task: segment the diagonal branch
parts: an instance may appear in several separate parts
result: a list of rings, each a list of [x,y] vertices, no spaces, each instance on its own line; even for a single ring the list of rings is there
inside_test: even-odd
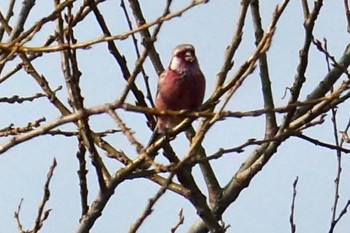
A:
[[[303,85],[306,79],[305,75],[308,64],[309,52],[313,37],[313,31],[315,24],[317,18],[319,14],[322,7],[323,1],[319,0],[315,2],[315,6],[312,12],[306,15],[304,22],[305,34],[304,44],[299,54],[300,54],[299,63],[297,69],[297,73],[295,76],[293,85],[291,89],[291,96],[288,104],[296,102],[298,99]],[[291,111],[286,115],[284,123],[282,126],[283,128],[287,127],[291,120],[295,118],[301,114]]]
[[[159,75],[163,72],[164,68],[162,64],[158,53],[155,48],[154,43],[155,36],[151,36],[151,34],[147,28],[145,29],[140,31],[141,36],[143,40],[142,42],[145,48],[148,48],[149,52],[149,56],[154,67],[158,75]],[[144,17],[140,6],[138,0],[129,0],[130,8],[131,8],[136,22],[138,27],[140,27],[146,24],[146,21]],[[172,1],[168,2],[162,17],[164,17],[169,14],[169,9],[171,2]],[[157,31],[158,30],[159,30],[162,24],[162,22],[161,22],[157,25],[158,27]]]
[[[260,54],[259,61],[260,78],[261,80],[262,88],[264,103],[264,109],[274,109],[274,103],[271,86],[271,81],[270,81],[268,65],[267,60],[267,56],[266,52]],[[258,45],[261,40],[263,36],[264,32],[262,28],[260,13],[259,4],[259,0],[252,0],[251,4],[251,8],[253,20],[255,31],[256,45]],[[271,112],[266,114],[265,134],[265,138],[268,138],[274,135],[277,131],[277,125],[275,113]]]
[[[339,60],[334,66],[320,82],[318,86],[307,96],[306,101],[308,101],[319,98],[325,96],[326,93],[329,92],[335,83],[349,66],[350,64],[350,44],[348,44],[342,56]],[[299,117],[304,114],[310,109],[306,106],[302,106],[297,109],[294,115],[294,119]]]
[[[247,12],[250,2],[250,0],[242,0],[241,4],[240,15],[237,23],[237,27],[230,44],[226,50],[223,64],[217,76],[217,80],[216,89],[217,91],[224,83],[228,73],[231,69],[233,65],[233,58],[237,49],[239,46],[242,39],[244,26]]]
[[[90,153],[91,159],[96,171],[99,184],[102,191],[106,189],[105,179],[108,179],[109,174],[100,157],[95,146],[92,132],[90,126],[88,122],[89,120],[84,113],[84,107],[83,98],[79,84],[81,73],[79,69],[75,50],[65,50],[61,52],[62,63],[62,68],[65,78],[67,88],[69,95],[70,102],[75,112],[76,111],[82,111],[83,113],[81,118],[77,122],[79,133],[84,144],[87,148]],[[64,36],[63,28],[63,24],[59,17],[58,24],[58,30],[62,33],[58,38],[59,45],[60,44],[64,43],[64,37],[67,44],[73,44],[77,41],[74,37],[73,28],[69,25],[70,19],[72,16],[71,12],[71,8],[69,6],[68,12],[66,16],[68,23],[68,29],[66,34]]]

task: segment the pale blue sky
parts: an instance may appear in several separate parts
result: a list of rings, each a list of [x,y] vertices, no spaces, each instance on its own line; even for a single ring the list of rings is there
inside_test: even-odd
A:
[[[267,165],[253,180],[250,185],[228,209],[223,216],[223,221],[231,226],[227,232],[290,232],[289,220],[293,180],[299,175],[298,191],[295,210],[295,220],[298,232],[328,232],[334,195],[334,180],[337,168],[335,151],[326,150],[298,139],[292,139],[284,143]],[[47,136],[23,143],[0,155],[0,184],[3,190],[0,194],[0,232],[18,232],[13,215],[21,198],[24,199],[21,212],[21,220],[25,228],[32,228],[41,198],[47,171],[54,157],[58,163],[51,185],[51,198],[47,205],[52,211],[41,232],[74,232],[77,227],[80,215],[80,199],[77,174],[78,162],[75,156],[77,145],[76,139],[59,136]],[[211,0],[208,4],[200,6],[163,25],[156,44],[164,66],[168,64],[172,48],[181,43],[191,43],[195,45],[199,61],[207,79],[206,97],[210,96],[214,87],[216,75],[223,61],[225,49],[231,40],[236,24],[241,1]],[[290,87],[293,82],[298,62],[298,53],[304,40],[303,15],[300,1],[291,1],[280,21],[268,56],[273,90],[276,106],[283,106],[289,98],[282,99],[286,87]],[[116,65],[105,44],[99,44],[88,50],[78,50],[79,65],[82,72],[81,83],[86,105],[90,107],[114,101],[125,84]],[[91,232],[126,232],[142,212],[148,200],[160,187],[147,180],[126,181],[119,187],[93,228]],[[264,117],[256,118],[229,119],[214,126],[209,132],[203,143],[209,156],[220,148],[230,148],[241,144],[249,138],[264,138]],[[184,208],[185,223],[176,232],[185,232],[198,218],[193,207],[184,199],[168,191],[155,206],[153,214],[145,222],[138,232],[169,232],[177,221],[179,209]],[[315,32],[317,39],[327,38],[330,53],[339,59],[349,40],[342,1],[325,1]],[[20,127],[43,116],[49,121],[61,116],[44,98],[31,103],[19,104],[0,104],[0,128],[4,128],[12,122]],[[230,102],[229,110],[240,111],[263,108],[258,69],[246,81]],[[0,85],[0,97],[16,95],[30,96],[41,91],[31,77],[22,71]],[[237,169],[255,147],[251,145],[242,154],[230,154],[212,163],[221,185],[225,185]],[[64,84],[58,54],[50,54],[37,59],[34,63],[40,73],[48,79],[53,89]],[[306,83],[301,96],[306,96],[325,75],[327,71],[323,56],[312,46]],[[128,30],[118,1],[109,0],[99,5],[112,32],[118,34]],[[254,36],[249,11],[242,44],[235,57],[235,65],[229,76],[249,57],[254,48]],[[137,139],[146,144],[151,133],[142,114],[118,112],[135,132]],[[80,42],[102,36],[92,14],[87,20],[77,26],[76,36]],[[306,131],[307,134],[332,144],[333,136],[329,113],[324,124]],[[343,167],[340,206],[340,210],[350,197],[350,188],[347,178],[350,174],[350,161],[345,154],[343,158]],[[147,21],[156,19],[163,11],[164,1],[148,1],[141,1]],[[106,138],[112,145],[123,150],[131,157],[136,156],[135,150],[121,133]],[[30,22],[36,21],[53,9],[53,1],[37,1],[30,17]],[[268,27],[274,7],[281,2],[276,0],[260,1],[264,28]],[[135,63],[135,54],[130,40],[117,42],[121,52],[125,54],[131,71]],[[117,127],[108,116],[94,116],[91,120],[94,131]],[[43,28],[41,33],[29,45],[39,46],[56,27],[52,22]],[[349,103],[344,103],[338,111],[338,125],[341,130],[347,125]],[[181,134],[172,144],[179,155],[187,153],[188,143]],[[90,203],[94,200],[97,190],[93,167],[89,163]],[[146,71],[150,78],[153,95],[156,89],[157,77],[148,59],[145,66]],[[345,232],[350,226],[347,215],[338,225],[335,232]],[[172,10],[180,9],[190,1],[174,0]],[[121,167],[114,161],[104,159],[111,170]],[[65,89],[57,94],[64,102],[67,98]],[[196,168],[194,172],[204,191],[204,185]],[[1,1],[0,6],[1,13],[5,9],[7,2]],[[11,138],[0,138],[0,143],[6,142]],[[0,76],[12,68],[8,65]],[[130,96],[127,101],[134,104],[134,98]],[[74,129],[70,124],[63,129]],[[143,88],[141,78],[137,83]],[[283,116],[278,115],[279,123]]]

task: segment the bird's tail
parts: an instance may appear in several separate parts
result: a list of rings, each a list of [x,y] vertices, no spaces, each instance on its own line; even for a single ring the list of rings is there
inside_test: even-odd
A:
[[[148,142],[147,147],[148,147],[160,138],[161,136],[158,132],[158,131],[157,127],[155,127],[151,136]]]
[[[158,153],[156,151],[155,153],[149,154],[148,157],[140,167],[143,169],[148,169],[152,164],[154,160]],[[158,130],[156,126],[147,144],[147,148],[148,147],[158,140],[161,136],[161,135],[162,134],[158,133]]]

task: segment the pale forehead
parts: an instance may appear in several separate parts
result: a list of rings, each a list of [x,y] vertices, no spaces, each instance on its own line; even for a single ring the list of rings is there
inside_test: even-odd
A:
[[[184,51],[189,51],[187,50],[193,51],[195,50],[193,45],[189,44],[180,44],[182,45],[178,45],[175,49],[174,48],[173,55],[175,55]]]

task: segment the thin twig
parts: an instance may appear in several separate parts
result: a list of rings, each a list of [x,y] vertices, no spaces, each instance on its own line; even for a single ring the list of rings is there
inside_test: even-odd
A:
[[[6,137],[12,135],[18,135],[25,132],[28,132],[40,126],[42,122],[44,122],[47,120],[43,117],[31,122],[27,123],[27,126],[23,127],[12,127],[15,125],[11,124],[9,126],[2,129],[0,129],[0,137]]]
[[[152,107],[154,107],[154,103],[152,97],[150,88],[149,83],[149,78],[145,71],[143,67],[142,66],[141,72],[142,76],[143,76],[146,88],[146,93],[147,93],[146,97],[150,102]],[[129,29],[129,30],[133,30],[133,26],[131,21],[127,10],[125,4],[124,0],[121,0],[121,1],[120,5],[123,10]],[[137,57],[138,58],[140,58],[140,51],[137,43],[137,39],[134,33],[130,36],[132,37],[132,41],[134,46]]]
[[[179,227],[181,225],[184,223],[185,218],[183,214],[183,209],[181,209],[179,213],[179,217],[178,221],[175,226],[171,228],[171,233],[175,233],[176,231]]]
[[[92,163],[96,171],[97,177],[98,182],[101,190],[104,191],[106,188],[106,181],[109,177],[109,173],[102,160],[95,146],[94,139],[89,122],[89,118],[85,116],[84,98],[82,95],[81,89],[79,84],[80,80],[81,72],[78,66],[76,51],[74,50],[65,50],[61,52],[61,64],[66,83],[66,86],[68,90],[70,103],[73,107],[73,111],[82,111],[83,113],[81,118],[77,122],[77,123],[82,141],[89,151]],[[71,12],[71,6],[67,6],[67,12],[65,16],[66,23],[68,24],[68,29],[66,33],[63,32],[63,22],[59,16],[58,19],[58,30],[62,33],[58,38],[59,45],[65,42],[68,44],[72,44],[76,43],[76,41],[73,28],[70,24],[71,20],[73,16]],[[56,8],[59,6],[58,4]]]
[[[250,3],[250,0],[243,0],[241,3],[240,14],[238,18],[237,27],[235,32],[232,37],[230,45],[227,47],[223,64],[217,76],[216,90],[219,90],[224,83],[226,79],[228,73],[231,69],[233,65],[233,58],[242,40],[242,37],[244,32],[243,30],[246,18],[247,11]]]
[[[297,134],[293,136],[303,139],[312,143],[319,146],[333,150],[338,151],[345,153],[350,153],[350,150],[339,146],[338,145],[334,145],[322,142],[321,141],[310,137],[303,134]]]
[[[201,116],[211,118],[218,113],[211,113],[208,115],[204,112],[200,114],[196,113],[192,114],[192,115],[182,111],[164,111],[160,112],[153,109],[141,108],[126,104],[121,104],[117,101],[110,104],[106,104],[87,109],[83,111],[77,111],[73,113],[65,113],[64,116],[52,121],[47,124],[32,130],[32,131],[13,137],[8,141],[0,145],[0,155],[2,154],[12,147],[39,135],[44,134],[53,129],[61,125],[79,120],[83,115],[87,116],[95,115],[108,112],[111,109],[123,108],[127,110],[143,112],[144,111],[156,115],[171,115],[192,116],[196,117]],[[118,157],[123,164],[128,164],[129,159],[118,152],[105,141],[96,135],[94,136],[95,143],[100,146],[109,153]],[[323,105],[319,109],[325,111],[324,106],[329,107],[333,100],[339,98],[340,93],[346,89],[346,84],[341,87],[329,97],[321,98]],[[246,113],[238,112],[228,112],[228,115],[236,117],[242,117],[247,116],[252,117],[264,114],[267,111],[271,111],[271,109],[263,110],[251,111]],[[305,123],[306,119],[321,115],[320,112],[310,112],[309,114],[296,120],[294,128],[298,128]],[[279,111],[284,112],[290,108],[288,106],[276,109],[277,113]],[[179,125],[179,130],[184,129],[184,125],[188,124],[189,121],[185,120],[183,124]],[[314,100],[315,102],[310,101],[310,102],[304,104],[318,103],[318,100]],[[225,114],[220,113],[224,118]],[[67,110],[64,106],[63,110]],[[333,104],[339,104],[338,102]],[[292,105],[293,107],[297,105]],[[347,96],[348,99],[350,96]]]
[[[267,57],[267,53],[260,53],[259,61],[259,65],[261,85],[261,89],[263,93],[264,104],[264,108],[269,108],[274,109],[274,102],[272,92],[271,83],[268,66]],[[256,45],[258,45],[262,39],[264,32],[262,28],[261,18],[260,13],[259,0],[252,0],[250,6],[251,4],[251,9],[255,31]],[[277,131],[277,123],[275,113],[266,113],[265,134],[265,138],[268,138],[274,135]]]
[[[0,41],[2,41],[3,36],[5,31],[6,31],[5,27],[7,27],[11,17],[14,16],[13,10],[15,6],[15,1],[17,0],[10,0],[8,6],[7,12],[5,18],[0,12],[1,16],[0,22],[2,26],[1,28],[0,26]],[[11,27],[9,31],[12,31],[12,29]],[[2,22],[6,22],[5,24]]]
[[[291,232],[291,233],[295,233],[296,231],[296,226],[294,218],[295,216],[295,203],[297,192],[297,188],[298,178],[297,176],[293,183],[293,192],[291,208],[290,220]]]
[[[44,210],[45,208],[46,203],[49,201],[50,195],[50,191],[49,187],[51,180],[53,176],[54,170],[56,168],[57,164],[56,159],[54,159],[52,164],[47,175],[47,181],[45,182],[44,189],[44,194],[41,202],[38,209],[38,213],[36,218],[34,227],[32,231],[31,232],[35,233],[39,231],[43,225],[45,220],[47,219],[51,210],[52,209]]]
[[[342,140],[347,143],[350,143],[350,139],[348,135],[348,131],[350,127],[350,118],[349,118],[347,126],[346,126],[344,131],[339,131],[342,136]]]
[[[20,213],[23,201],[23,199],[22,197],[18,205],[17,209],[18,210],[14,212],[14,217],[16,221],[17,227],[19,231],[20,232],[22,233],[26,231],[23,230],[23,226],[20,219]]]
[[[77,153],[76,152],[76,156],[79,162],[79,169],[77,173],[79,178],[80,193],[81,199],[81,207],[82,211],[81,216],[83,216],[87,213],[89,209],[88,202],[88,195],[87,176],[88,171],[86,168],[86,157],[85,159],[86,153],[86,149],[80,139],[79,141],[79,149]]]
[[[71,21],[71,25],[74,26],[76,25],[84,19],[91,11],[90,7],[88,7],[88,3],[85,1],[84,3],[79,9],[76,13],[76,14]],[[15,66],[12,70],[5,74],[1,76],[0,77],[0,83],[4,82],[6,80],[11,77],[13,77],[13,75],[24,67],[24,62],[22,62]],[[53,35],[49,35],[47,40],[44,44],[44,47],[48,46],[53,43],[54,43],[57,38],[60,34],[56,31]],[[38,52],[39,53],[34,53],[28,56],[29,61],[32,61],[41,56],[42,56],[42,53]],[[96,4],[100,3],[101,2],[105,0],[96,0]],[[44,24],[46,22],[40,21],[36,24],[39,25],[40,23]],[[9,35],[13,29],[11,27],[11,31],[8,32]],[[8,20],[7,20],[5,24],[9,27],[7,24]],[[57,14],[61,11],[57,11],[56,14]],[[63,30],[65,31],[68,29],[66,28]],[[16,0],[10,0],[13,2]],[[9,18],[8,16],[6,19]]]
[[[175,175],[175,173],[173,172],[171,172],[165,183],[157,192],[154,196],[155,197],[150,198],[148,203],[146,207],[139,218],[138,218],[134,224],[132,224],[128,232],[131,233],[136,233],[136,232],[148,216],[152,213],[152,209],[156,203],[165,193],[168,188],[168,185],[171,184],[172,180]]]
[[[93,45],[100,43],[112,41],[117,40],[123,40],[127,39],[130,35],[134,34],[164,22],[172,19],[176,17],[179,17],[185,12],[200,4],[206,3],[207,0],[199,0],[197,1],[193,1],[193,3],[176,12],[169,14],[164,17],[159,18],[154,21],[144,24],[140,27],[134,29],[134,30],[123,33],[118,35],[112,36],[113,35],[108,36],[104,36],[96,39],[81,43],[77,43],[73,45],[65,44],[57,46],[32,47],[22,46],[16,47],[16,51],[18,52],[35,53],[39,52],[44,53],[56,52],[68,49],[84,49],[89,48]],[[45,18],[40,21],[40,25],[50,21],[57,19],[53,16],[63,9],[59,9],[54,12],[49,16]],[[12,51],[14,45],[6,43],[0,43],[0,49],[7,51]],[[21,37],[16,40],[21,40],[29,34],[35,31],[36,27],[34,27],[25,32]],[[67,0],[61,4],[61,8],[69,6],[73,0]],[[90,2],[91,0],[87,1]]]
[[[330,228],[329,233],[333,233],[335,228],[337,224],[347,212],[347,210],[350,205],[350,201],[349,199],[339,215],[332,223]]]
[[[21,97],[17,95],[16,95],[9,97],[1,97],[0,99],[0,103],[7,103],[11,104],[15,103],[19,103],[19,104],[27,101],[31,102],[37,99],[44,97],[46,97],[46,94],[40,93],[36,93],[35,95],[27,97]]]
[[[344,0],[344,5],[345,13],[347,21],[347,30],[350,34],[350,12],[349,7],[348,0]]]
[[[305,33],[304,44],[299,54],[299,63],[297,68],[297,72],[295,76],[293,85],[291,88],[291,96],[289,100],[289,104],[297,101],[304,83],[305,83],[306,79],[305,75],[308,64],[310,46],[312,42],[313,34],[313,30],[318,16],[321,10],[323,1],[319,0],[315,1],[314,8],[307,18],[305,18],[304,23]],[[299,117],[298,113],[295,114],[295,111],[289,111],[286,115],[282,128],[286,128],[292,119],[294,114],[294,118]],[[305,3],[303,7],[305,8]],[[303,13],[306,15],[307,13]]]
[[[112,110],[109,110],[108,113],[117,124],[121,131],[127,138],[132,145],[135,145],[137,151],[140,152],[145,149],[144,148],[143,145],[135,138],[134,133],[130,128],[129,129],[120,117],[119,117],[117,113]]]

